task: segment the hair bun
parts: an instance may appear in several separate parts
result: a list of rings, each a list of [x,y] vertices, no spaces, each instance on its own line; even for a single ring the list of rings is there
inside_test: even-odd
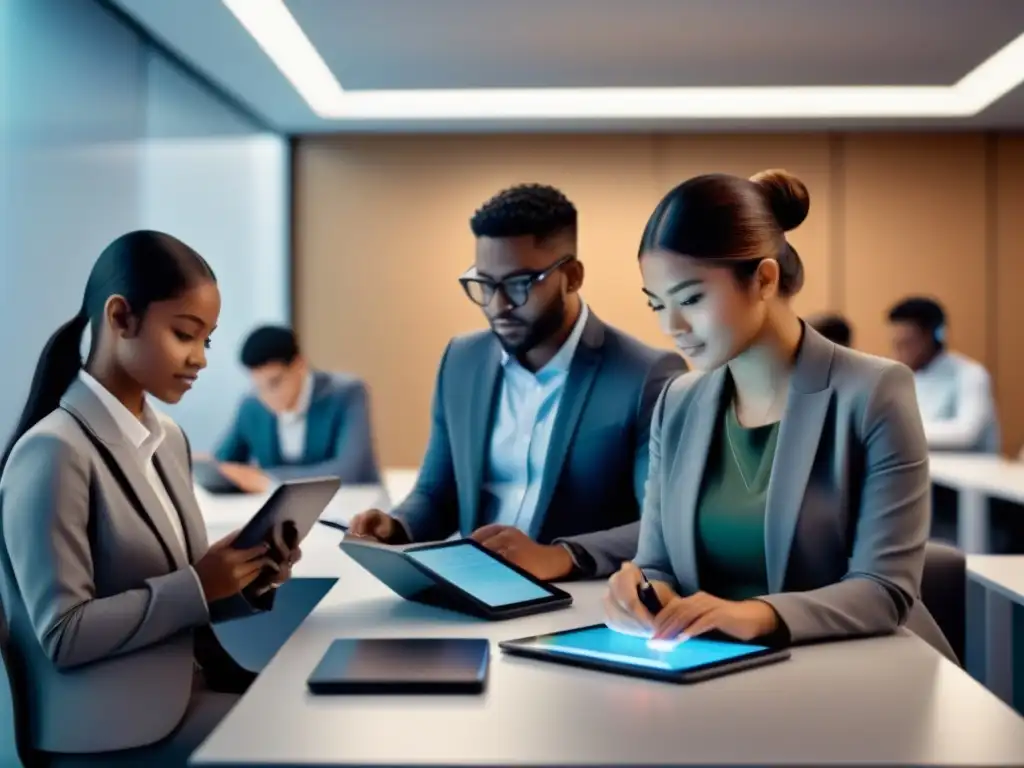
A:
[[[749,179],[758,186],[768,202],[775,218],[784,232],[795,229],[806,219],[810,205],[810,197],[806,186],[795,176],[784,170],[774,169],[759,172]]]

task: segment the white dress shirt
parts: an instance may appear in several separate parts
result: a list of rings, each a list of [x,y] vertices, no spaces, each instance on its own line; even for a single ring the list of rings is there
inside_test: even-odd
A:
[[[142,421],[135,417],[124,405],[90,374],[83,370],[79,375],[80,379],[97,397],[105,407],[124,436],[137,451],[140,467],[158,499],[174,533],[181,552],[187,559],[188,553],[180,516],[156,468],[154,456],[165,437],[165,431],[156,413],[148,403],[144,403]],[[202,585],[195,570],[190,567],[202,591]]]
[[[958,353],[946,351],[939,354],[929,365],[915,373],[915,387],[929,449],[940,450],[997,453],[1000,447],[999,430],[990,377],[985,368],[979,363]]]
[[[589,315],[589,311],[585,303],[569,337],[552,359],[536,373],[529,371],[503,350],[502,357],[502,377],[499,396],[490,436],[489,460],[485,469],[482,510],[484,523],[497,523],[512,526],[529,533],[536,510],[543,472],[551,436],[571,363]]]
[[[290,411],[279,414],[277,418],[277,425],[280,456],[285,463],[300,463],[305,454],[308,409],[312,398],[314,380],[312,372],[307,374],[294,409]]]

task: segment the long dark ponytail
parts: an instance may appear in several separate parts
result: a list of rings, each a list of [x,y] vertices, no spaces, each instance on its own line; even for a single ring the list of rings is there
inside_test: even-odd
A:
[[[159,232],[143,230],[128,233],[116,239],[102,252],[91,270],[78,314],[59,328],[47,341],[37,364],[26,403],[0,462],[0,474],[6,465],[11,452],[20,438],[41,420],[59,406],[62,397],[82,369],[81,348],[85,328],[91,323],[94,346],[102,327],[106,302],[112,296],[119,295],[125,299],[133,314],[141,318],[151,303],[174,298],[200,282],[215,279],[212,269],[198,253],[172,236]]]

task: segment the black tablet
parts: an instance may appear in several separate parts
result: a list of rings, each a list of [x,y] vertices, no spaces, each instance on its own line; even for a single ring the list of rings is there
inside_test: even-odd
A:
[[[341,479],[335,477],[288,481],[276,487],[269,498],[243,528],[232,543],[235,549],[246,549],[264,542],[272,542],[273,529],[279,525],[290,531],[288,545],[293,546],[304,539],[339,488]]]
[[[572,604],[572,596],[556,587],[541,581],[470,539],[400,548],[347,538],[340,543],[340,548],[395,592],[406,599],[446,608],[487,619],[504,619],[566,607]]]
[[[246,492],[221,472],[216,461],[195,461],[192,471],[194,481],[207,492],[215,494],[241,494]]]
[[[790,657],[789,651],[761,645],[697,637],[674,644],[659,644],[646,638],[622,633],[599,624],[555,633],[501,642],[498,646],[507,653],[604,671],[680,683],[692,683],[754,667],[785,660]]]
[[[489,641],[481,638],[433,638],[367,639],[335,639],[307,681],[308,690],[318,694],[402,694],[481,693],[485,687],[489,665]]]

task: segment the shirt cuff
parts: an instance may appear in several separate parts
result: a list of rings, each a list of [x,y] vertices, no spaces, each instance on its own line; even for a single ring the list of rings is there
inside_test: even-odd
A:
[[[555,542],[560,546],[563,547],[569,554],[573,564],[573,571],[571,575],[578,577],[588,578],[593,577],[596,572],[596,566],[592,558],[583,547],[578,544],[564,540]]]
[[[414,539],[410,528],[407,522],[403,519],[399,517],[392,517],[401,527],[405,533],[406,538],[408,543],[414,543]]]

